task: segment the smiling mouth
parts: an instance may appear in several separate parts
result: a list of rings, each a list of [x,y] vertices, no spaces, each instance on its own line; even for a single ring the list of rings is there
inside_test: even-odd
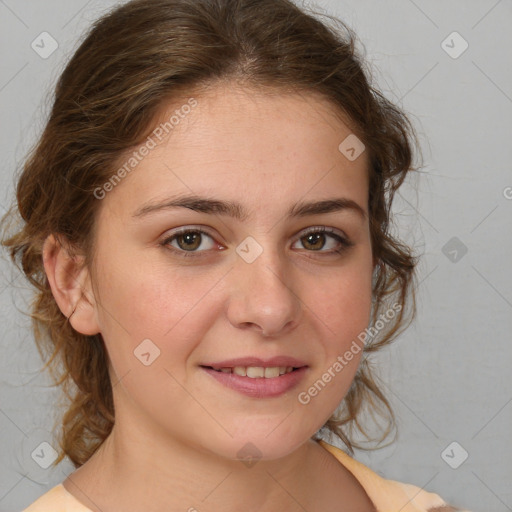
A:
[[[209,366],[201,366],[204,368],[216,371],[220,373],[235,374],[242,377],[255,378],[275,378],[295,371],[304,367],[281,366],[283,367],[262,367],[252,366],[246,367],[242,366],[228,367],[216,368]]]

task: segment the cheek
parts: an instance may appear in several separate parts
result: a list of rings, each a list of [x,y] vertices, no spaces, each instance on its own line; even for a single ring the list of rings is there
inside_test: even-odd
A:
[[[204,337],[207,331],[212,310],[205,307],[214,294],[208,292],[215,282],[215,278],[193,279],[185,273],[170,270],[166,273],[149,271],[141,265],[139,270],[135,267],[129,271],[118,265],[110,270],[109,284],[100,288],[102,299],[107,308],[100,308],[101,326],[113,372],[113,383],[121,381],[118,392],[128,396],[151,416],[167,418],[163,411],[174,410],[194,405],[188,402],[192,398],[184,390],[188,385],[187,364],[191,353]]]
[[[333,273],[331,279],[324,281],[324,289],[314,288],[315,292],[309,298],[314,317],[318,318],[317,326],[323,334],[322,340],[324,355],[321,368],[317,371],[315,377],[325,383],[324,400],[327,410],[331,407],[336,407],[348,390],[357,370],[363,351],[365,335],[370,321],[372,298],[372,277],[371,256],[367,258],[365,253],[361,258],[354,259],[352,264]]]
[[[330,279],[324,279],[323,289],[317,287],[309,300],[315,312],[323,320],[326,327],[327,337],[340,350],[353,339],[357,339],[357,335],[367,327],[370,319],[372,296],[372,269],[369,258],[364,257],[353,259],[353,264],[334,272]]]
[[[197,284],[174,271],[163,272],[141,262],[134,262],[127,258],[109,258],[109,262],[104,258],[98,278],[99,303],[98,314],[101,331],[111,353],[114,366],[116,361],[125,354],[125,366],[132,362],[128,356],[133,356],[133,350],[145,339],[151,339],[161,351],[163,348],[161,341],[165,335],[171,337],[182,319],[188,314],[201,291],[197,289]]]

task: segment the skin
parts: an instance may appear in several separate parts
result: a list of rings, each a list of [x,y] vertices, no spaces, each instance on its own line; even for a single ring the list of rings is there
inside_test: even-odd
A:
[[[100,202],[96,223],[94,263],[89,269],[50,236],[43,247],[45,268],[56,302],[78,332],[91,335],[101,332],[110,357],[116,419],[113,431],[96,453],[64,482],[65,488],[93,511],[158,511],[169,510],[248,511],[323,510],[336,504],[338,510],[374,511],[368,496],[347,469],[310,438],[333,413],[349,389],[361,358],[361,351],[305,406],[296,398],[321,377],[369,324],[371,304],[372,251],[368,220],[368,162],[365,152],[350,162],[337,147],[353,131],[333,113],[333,105],[313,94],[269,94],[225,84],[196,96],[199,105]],[[251,398],[221,385],[199,367],[201,363],[251,355],[262,357],[288,355],[304,360],[309,367],[299,387],[273,398]],[[183,192],[240,202],[249,212],[243,222],[224,215],[202,213],[183,208],[163,210],[140,217],[132,216],[142,206]],[[365,218],[351,209],[289,220],[284,214],[294,202],[326,199],[341,196],[355,201],[367,213]],[[314,226],[327,226],[354,243],[342,252],[327,254],[340,245],[329,233],[308,242],[307,231]],[[160,243],[180,227],[202,228],[208,231],[196,244],[176,239],[165,247]],[[235,249],[250,235],[264,250],[251,264],[243,260]],[[133,354],[143,339],[150,339],[161,353],[148,367]],[[238,452],[249,442],[258,448],[261,458],[250,468],[237,459]],[[183,254],[191,245],[199,257],[184,257],[169,249],[169,245]],[[176,108],[175,102],[162,110],[162,119],[169,117]]]

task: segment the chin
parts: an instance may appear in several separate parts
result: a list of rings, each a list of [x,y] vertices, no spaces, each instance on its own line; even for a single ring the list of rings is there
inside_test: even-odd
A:
[[[238,460],[249,468],[253,466],[259,461],[267,460],[268,461],[280,459],[285,457],[292,453],[302,445],[308,441],[314,432],[311,435],[307,432],[296,432],[292,433],[285,431],[280,432],[279,427],[270,429],[254,429],[254,423],[252,423],[252,428],[248,427],[232,437],[227,434],[220,439],[216,439],[211,437],[208,440],[208,445],[203,447],[216,454],[224,458],[231,460]],[[215,440],[215,446],[211,443]]]

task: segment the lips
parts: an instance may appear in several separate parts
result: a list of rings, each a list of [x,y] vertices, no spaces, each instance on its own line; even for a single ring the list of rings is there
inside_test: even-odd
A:
[[[247,376],[241,376],[234,373],[226,373],[212,369],[212,367],[200,366],[201,370],[219,383],[226,387],[252,398],[271,398],[280,396],[290,391],[297,386],[305,377],[309,370],[307,366],[303,366],[290,372],[271,378],[251,378]]]
[[[265,359],[259,357],[251,356],[218,361],[212,361],[199,365],[202,370],[224,386],[252,398],[270,398],[280,396],[297,386],[309,370],[308,365],[302,360],[289,356],[283,355]]]

